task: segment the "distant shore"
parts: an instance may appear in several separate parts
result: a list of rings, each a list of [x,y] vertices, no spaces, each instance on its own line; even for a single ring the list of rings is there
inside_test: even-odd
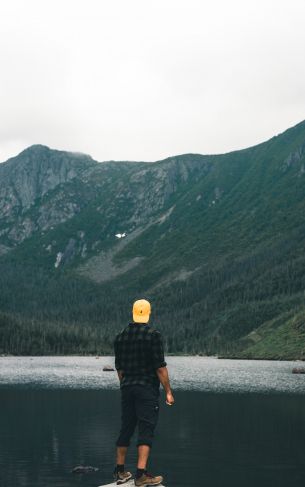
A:
[[[167,353],[165,357],[191,357],[214,358],[220,360],[251,360],[286,361],[298,361],[303,362],[305,361],[305,357],[283,356],[284,357],[276,356],[257,357],[255,356],[241,356],[237,354],[219,355],[190,354],[182,353]],[[0,357],[65,357],[92,357],[97,359],[105,357],[114,357],[113,354],[52,354],[41,354],[33,355],[2,353]]]

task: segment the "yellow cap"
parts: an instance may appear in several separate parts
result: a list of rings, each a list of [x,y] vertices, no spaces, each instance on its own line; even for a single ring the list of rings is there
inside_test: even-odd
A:
[[[147,323],[149,320],[150,315],[151,311],[151,307],[150,303],[146,300],[145,299],[141,299],[136,301],[135,301],[133,305],[133,321],[137,323]]]

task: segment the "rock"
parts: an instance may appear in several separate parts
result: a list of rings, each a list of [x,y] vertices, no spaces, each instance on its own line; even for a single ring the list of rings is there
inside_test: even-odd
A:
[[[20,243],[39,230],[49,230],[51,225],[55,226],[73,217],[79,212],[82,205],[78,203],[77,191],[71,185],[71,181],[83,182],[86,171],[94,171],[97,164],[90,156],[61,151],[55,151],[45,146],[39,145],[34,145],[23,151],[17,156],[1,164],[0,173],[0,213],[2,221],[1,229],[8,233],[8,238],[11,244]],[[28,211],[31,207],[32,211]]]
[[[296,367],[292,369],[292,373],[297,374],[305,374],[305,367]]]
[[[304,154],[305,150],[305,144],[303,144],[297,148],[294,152],[291,152],[285,160],[282,167],[282,170],[284,170],[288,168],[294,164],[299,162],[302,158]]]
[[[103,367],[103,371],[113,371],[115,370],[112,366],[108,365],[106,365]]]
[[[71,471],[71,473],[75,473],[80,474],[86,473],[95,472],[99,470],[99,468],[91,466],[86,466],[81,465],[74,467]]]

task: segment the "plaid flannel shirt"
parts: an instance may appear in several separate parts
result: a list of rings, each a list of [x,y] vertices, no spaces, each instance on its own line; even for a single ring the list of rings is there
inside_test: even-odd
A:
[[[156,369],[163,367],[167,365],[164,358],[163,346],[161,333],[147,324],[129,323],[130,324],[117,335],[114,342],[115,358],[115,365],[116,369],[121,371],[123,376],[121,383],[121,387],[129,385],[152,385],[158,388],[160,384],[158,377],[156,373]]]

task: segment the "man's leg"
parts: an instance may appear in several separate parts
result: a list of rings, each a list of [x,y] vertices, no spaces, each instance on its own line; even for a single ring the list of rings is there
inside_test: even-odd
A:
[[[140,469],[146,470],[148,458],[150,453],[150,446],[146,445],[139,445],[138,448],[138,457],[137,468]]]
[[[117,446],[116,461],[117,465],[124,465],[125,463],[126,456],[128,448],[127,446]]]
[[[121,427],[120,431],[119,436],[116,442],[117,450],[117,457],[125,460],[127,449],[130,443],[130,440],[134,432],[137,422],[137,418],[135,405],[133,392],[130,385],[121,389]]]
[[[158,391],[155,391],[152,386],[137,386],[136,397],[136,409],[138,420],[139,431],[137,444],[138,450],[138,460],[136,477],[135,482],[135,486],[159,485],[163,479],[161,476],[153,476],[147,473],[146,469],[155,429],[158,420],[159,406],[159,395]]]
[[[154,435],[154,431],[158,421],[159,411],[159,393],[151,386],[137,386],[135,393],[135,401],[136,413],[139,427],[137,444],[138,448],[138,452],[141,457],[141,462],[147,462]]]
[[[118,438],[116,442],[116,467],[114,473],[114,475],[118,482],[122,481],[122,483],[132,477],[130,472],[125,472],[125,464],[126,456],[131,437],[133,434],[137,423],[137,419],[135,406],[132,391],[129,387],[126,387],[121,389],[121,429]]]

